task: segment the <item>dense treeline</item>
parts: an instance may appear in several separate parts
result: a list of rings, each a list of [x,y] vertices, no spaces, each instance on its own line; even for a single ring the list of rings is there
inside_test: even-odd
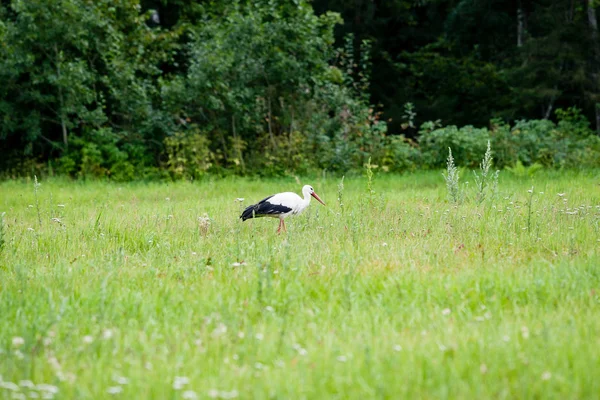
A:
[[[3,155],[0,170],[8,177],[42,170],[75,176],[93,176],[124,180],[148,177],[197,178],[208,172],[273,175],[322,169],[344,171],[362,166],[370,157],[388,171],[441,166],[447,147],[453,147],[458,163],[475,164],[491,139],[499,166],[539,163],[550,166],[597,165],[600,161],[600,144],[592,129],[600,125],[599,88],[600,56],[595,5],[592,0],[424,0],[420,1],[264,0],[223,2],[172,0],[0,0],[0,143]]]

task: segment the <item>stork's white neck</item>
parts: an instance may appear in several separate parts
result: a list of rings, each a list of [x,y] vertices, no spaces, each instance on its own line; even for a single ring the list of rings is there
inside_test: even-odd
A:
[[[311,197],[310,189],[306,188],[308,189],[303,189],[303,197],[304,195],[302,206],[301,204],[302,209],[306,208],[310,203],[311,199],[312,195]]]

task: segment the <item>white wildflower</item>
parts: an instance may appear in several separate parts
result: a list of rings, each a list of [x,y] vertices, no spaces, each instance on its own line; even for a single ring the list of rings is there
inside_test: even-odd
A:
[[[20,389],[18,385],[12,382],[0,382],[0,387],[8,390],[15,391],[20,391]]]
[[[116,376],[112,378],[114,379],[113,380],[120,385],[125,385],[129,383],[129,379],[125,377],[120,376]]]
[[[87,344],[88,344],[92,343],[94,339],[93,336],[89,335],[87,335],[83,337],[83,342]]]
[[[227,332],[227,327],[225,324],[221,323],[213,330],[212,335],[214,337],[216,337],[221,336]]]
[[[196,392],[192,390],[189,390],[182,393],[182,398],[186,400],[194,400],[198,399],[198,396]]]
[[[347,361],[347,357],[343,355],[342,356],[338,356],[337,359],[340,363],[341,362],[345,363]]]
[[[21,337],[17,336],[12,338],[12,343],[13,347],[18,347],[22,346],[25,342],[25,340]]]
[[[552,375],[551,372],[547,371],[545,371],[542,375],[542,377],[541,375],[542,380],[548,380],[550,379]]]
[[[43,384],[38,384],[37,383],[36,388],[39,391],[46,392],[54,394],[58,393],[59,391],[58,387],[54,386],[55,385]]]
[[[105,329],[103,332],[102,337],[107,340],[112,338],[113,336],[113,331],[110,329]]]
[[[238,397],[239,395],[238,391],[237,390],[233,390],[229,392],[223,391],[220,392],[220,397],[224,399],[233,399]]]
[[[174,390],[178,390],[182,389],[185,385],[189,384],[189,378],[176,376],[173,383],[173,388]]]
[[[19,386],[26,388],[35,388],[35,387],[34,383],[30,380],[23,380],[19,381]]]
[[[451,312],[452,311],[448,308],[446,308],[442,310],[442,314],[445,315],[449,315]]]
[[[394,351],[398,352],[402,351],[402,346],[397,344],[398,345],[394,345],[393,347]]]
[[[121,393],[123,390],[121,386],[112,386],[107,389],[107,393],[114,395],[117,394]]]
[[[261,333],[257,333],[255,336],[256,339],[262,341],[264,339],[264,335]]]
[[[219,397],[219,391],[215,389],[212,389],[208,391],[208,396],[211,398],[215,398]]]

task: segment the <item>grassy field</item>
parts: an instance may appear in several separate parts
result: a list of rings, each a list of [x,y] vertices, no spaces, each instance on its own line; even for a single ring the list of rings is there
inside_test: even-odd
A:
[[[433,172],[396,177],[376,176],[372,195],[367,195],[367,179],[346,179],[340,203],[337,177],[308,180],[328,206],[313,201],[304,215],[287,220],[288,234],[276,235],[277,219],[239,221],[241,208],[279,190],[300,192],[301,184],[294,181],[221,180],[193,183],[132,184],[43,181],[35,192],[33,182],[0,182],[0,212],[5,212],[0,257],[0,398],[102,399],[317,398],[481,398],[598,399],[600,383],[600,171],[582,172],[541,172],[530,178],[501,174],[498,195],[479,204],[471,197],[457,207],[448,202],[442,175]]]

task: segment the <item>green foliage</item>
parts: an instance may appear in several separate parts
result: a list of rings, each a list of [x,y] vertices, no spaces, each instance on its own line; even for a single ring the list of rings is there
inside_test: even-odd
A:
[[[454,154],[457,164],[467,167],[476,167],[480,159],[480,155],[486,151],[486,143],[490,141],[494,149],[496,165],[501,168],[513,166],[519,162],[526,166],[538,163],[544,167],[563,168],[593,167],[597,165],[600,154],[598,144],[600,139],[590,130],[588,121],[584,119],[576,108],[565,111],[559,109],[556,114],[560,117],[558,124],[548,120],[519,120],[512,127],[498,120],[492,120],[491,129],[467,126],[460,129],[454,126],[431,129],[432,124],[423,124],[420,131],[419,146],[423,159],[423,166],[431,168],[441,168],[444,164],[443,149],[450,147],[454,150]]]
[[[198,130],[193,130],[189,133],[178,133],[165,139],[165,149],[168,157],[167,164],[167,170],[171,175],[173,179],[198,179],[205,175],[212,165],[211,160],[212,154],[209,148],[209,142],[205,135],[201,134]]]
[[[385,171],[398,172],[413,171],[422,166],[422,159],[421,154],[415,142],[405,138],[402,134],[397,136],[390,136],[386,138],[385,154],[382,160],[383,170]]]
[[[527,167],[526,168],[520,160],[516,162],[515,166],[506,168],[510,173],[516,176],[521,177],[531,177],[544,168],[541,164],[535,163]]]
[[[422,152],[423,162],[428,167],[438,168],[445,164],[446,160],[447,149],[452,148],[454,152],[454,157],[459,165],[470,167],[474,167],[478,164],[481,154],[485,153],[486,148],[486,144],[490,138],[489,131],[485,128],[475,128],[472,126],[466,126],[459,129],[455,126],[448,126],[431,130],[421,130],[421,134],[419,138],[419,145]]]
[[[149,178],[196,179],[207,173],[272,176],[313,173],[317,171],[358,172],[370,159],[384,171],[400,172],[426,168],[444,168],[446,149],[452,147],[457,166],[475,168],[489,140],[495,152],[495,164],[500,168],[539,163],[545,167],[567,168],[599,165],[600,144],[588,121],[600,97],[596,80],[600,67],[595,52],[586,52],[595,42],[589,7],[570,7],[565,0],[516,5],[495,0],[446,2],[391,1],[377,6],[342,1],[272,0],[191,3],[180,0],[50,0],[13,0],[0,3],[0,144],[6,150],[0,162],[2,176],[56,174],[123,181]],[[522,7],[527,28],[515,47],[515,7]],[[426,115],[435,122],[418,121]]]

